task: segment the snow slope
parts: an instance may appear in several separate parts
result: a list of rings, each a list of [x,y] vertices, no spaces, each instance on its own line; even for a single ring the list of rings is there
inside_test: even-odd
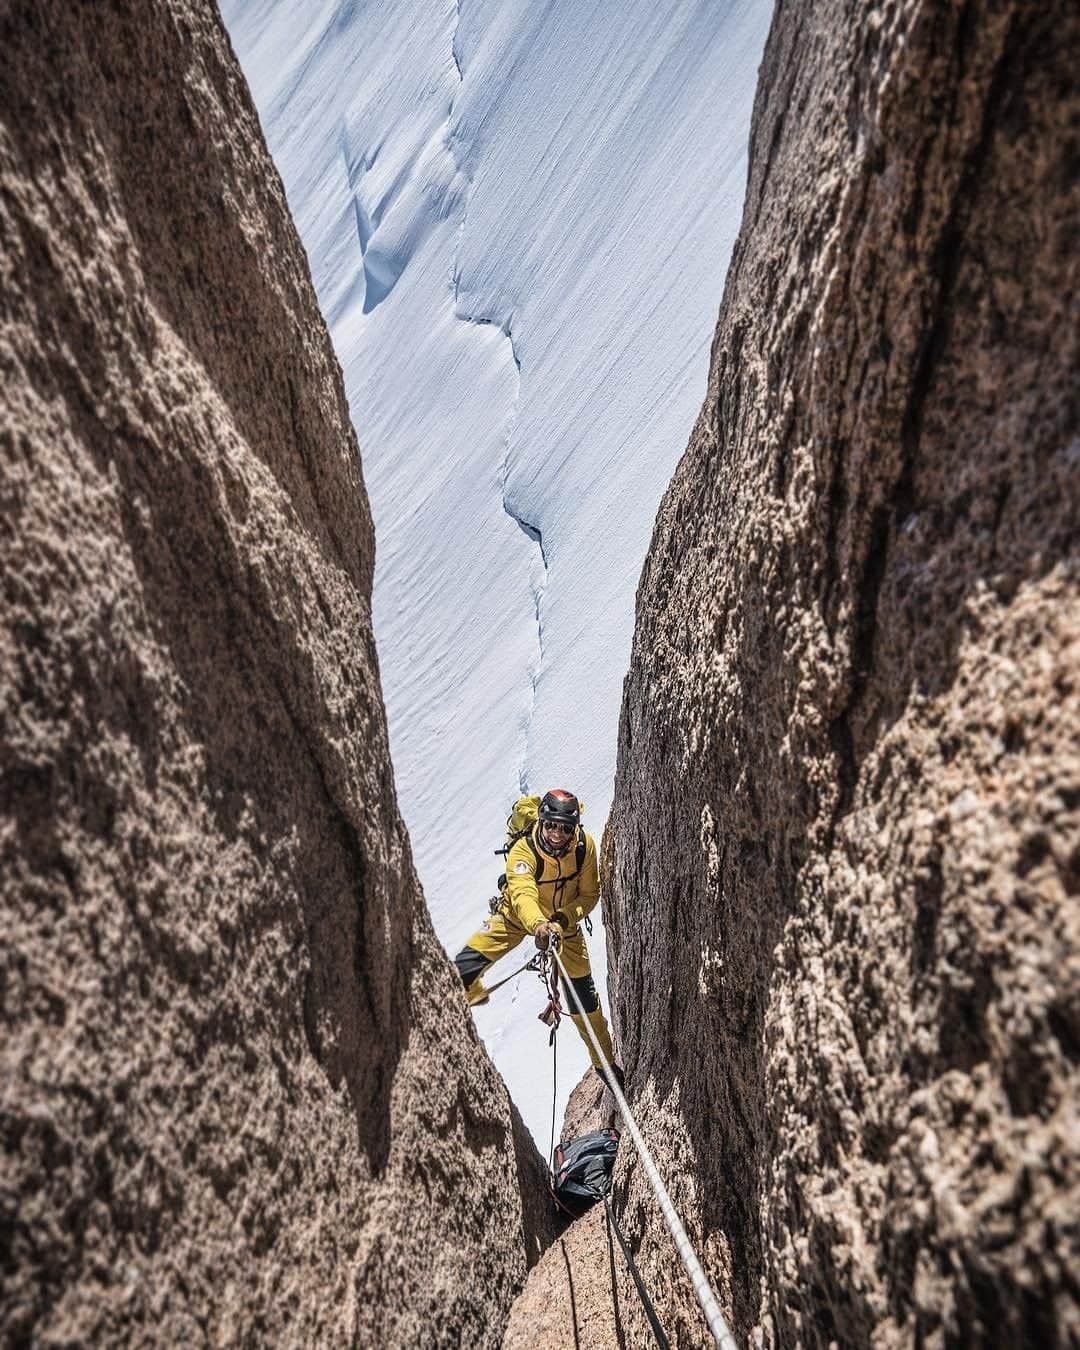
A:
[[[516,793],[567,785],[586,801],[586,824],[599,837],[611,799],[621,685],[629,657],[634,594],[660,496],[685,445],[704,392],[710,341],[742,205],[751,101],[772,5],[762,0],[463,0],[463,4],[344,0],[293,6],[281,0],[223,0],[222,10],[280,171],[340,360],[361,445],[378,540],[375,622],[399,796],[437,932],[452,954],[480,923],[497,874],[501,824]],[[479,1028],[540,1146],[548,1147],[552,1066],[539,1025],[540,987],[526,975],[476,1012]],[[588,1060],[569,1026],[560,1039],[559,1112]],[[591,944],[601,989],[605,954],[599,928]]]

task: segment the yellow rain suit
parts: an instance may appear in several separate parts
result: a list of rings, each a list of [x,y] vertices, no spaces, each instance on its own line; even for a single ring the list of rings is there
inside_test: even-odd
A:
[[[580,921],[598,904],[599,888],[596,845],[592,837],[581,830],[578,837],[585,837],[585,855],[578,871],[576,839],[561,859],[547,852],[541,844],[539,823],[533,824],[527,835],[516,841],[507,855],[502,907],[473,934],[455,959],[471,1003],[483,1000],[485,993],[480,976],[487,967],[508,953],[546,921],[556,921],[565,929],[559,953],[598,1041],[609,1061],[614,1059],[609,1029],[599,1004]],[[570,1014],[587,1048],[591,1062],[598,1067],[598,1060],[580,1014]]]

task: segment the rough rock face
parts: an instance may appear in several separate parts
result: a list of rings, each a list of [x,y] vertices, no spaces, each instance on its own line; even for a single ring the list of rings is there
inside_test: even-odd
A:
[[[623,1253],[602,1205],[596,1205],[575,1221],[568,1222],[531,1270],[509,1314],[502,1350],[563,1350],[572,1344],[578,1350],[608,1350],[612,1347],[654,1347],[656,1340]],[[663,1308],[662,1327],[682,1344],[696,1347],[714,1343],[707,1324],[698,1308],[691,1284],[681,1264],[671,1267],[664,1242],[655,1243],[655,1235],[666,1230],[662,1213],[652,1194],[636,1184],[636,1154],[612,1099],[590,1070],[571,1094],[559,1138],[567,1141],[613,1121],[624,1132],[613,1180],[611,1200],[653,1304]]]
[[[524,1287],[512,1307],[501,1350],[605,1350],[619,1347],[656,1345],[626,1263],[603,1206],[597,1204],[578,1219],[568,1223],[531,1270]],[[590,1069],[570,1095],[559,1138],[570,1140],[607,1124],[614,1101]],[[662,1216],[650,1198],[649,1223],[663,1224]],[[699,1329],[698,1344],[705,1344],[711,1338],[703,1321]],[[623,1187],[613,1189],[613,1202],[622,1210]],[[620,1156],[619,1174],[625,1178],[630,1157]],[[630,1154],[629,1140],[620,1147],[620,1155]],[[689,1284],[684,1291],[693,1297]]]
[[[1072,4],[832,3],[778,6],[761,74],[745,218],[722,308],[705,407],[662,507],[639,591],[636,639],[624,699],[615,813],[607,844],[608,925],[620,1046],[640,1115],[737,1331],[776,1346],[1063,1345],[1080,1341],[1080,990],[1077,528],[1080,455],[1074,389],[1078,364],[1075,259],[1077,128],[1074,75],[1080,13]],[[643,1244],[660,1272],[676,1262],[661,1230],[649,1228]],[[632,1176],[626,1221],[641,1235]],[[678,1325],[685,1308],[673,1295],[665,1312]]]
[[[634,1296],[614,1235],[610,1233],[603,1205],[597,1205],[571,1224],[549,1248],[530,1273],[526,1286],[512,1308],[501,1350],[608,1350],[624,1344],[648,1344],[635,1337],[627,1343],[627,1321],[634,1311],[629,1302]],[[624,1286],[629,1286],[629,1300]]]
[[[340,379],[278,180],[216,11],[198,0],[65,4],[25,0],[0,16],[0,322],[3,608],[0,630],[0,853],[3,875],[0,1339],[7,1343],[497,1345],[514,1291],[546,1236],[541,1165],[476,1037],[421,900],[394,792],[370,620],[372,530]]]
[[[608,1121],[608,1115],[614,1108],[614,1098],[604,1087],[596,1073],[589,1069],[576,1086],[569,1097],[559,1136],[559,1140],[569,1140],[603,1127]]]

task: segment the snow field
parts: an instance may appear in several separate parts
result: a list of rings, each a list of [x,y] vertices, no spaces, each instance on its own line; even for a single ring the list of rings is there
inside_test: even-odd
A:
[[[462,0],[461,6],[400,0],[289,5],[282,0],[223,0],[223,14],[261,114],[341,362],[376,525],[375,625],[399,796],[436,929],[452,955],[483,918],[500,866],[501,825],[517,792],[568,786],[586,802],[585,824],[598,839],[611,801],[621,684],[629,658],[634,594],[658,505],[700,407],[726,266],[741,214],[751,104],[771,6],[759,0]],[[550,1136],[551,1074],[539,983],[524,975],[476,1011],[477,1026],[543,1152]],[[569,1023],[559,1037],[559,1116],[588,1059]],[[599,989],[605,989],[606,955],[600,926],[590,944]],[[531,942],[506,959],[508,970],[531,954]]]

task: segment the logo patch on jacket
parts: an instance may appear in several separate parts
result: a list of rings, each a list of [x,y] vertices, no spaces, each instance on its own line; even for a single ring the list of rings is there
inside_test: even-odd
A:
[[[522,860],[515,864],[514,870],[515,874],[523,875],[529,873],[530,869],[528,863]]]

